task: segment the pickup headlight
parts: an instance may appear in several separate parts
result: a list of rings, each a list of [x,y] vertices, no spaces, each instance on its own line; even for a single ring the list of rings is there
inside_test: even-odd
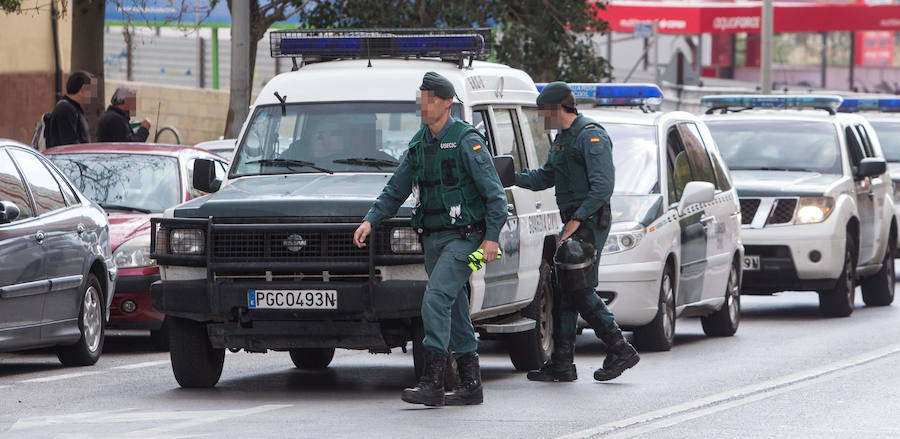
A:
[[[606,242],[602,251],[602,255],[605,255],[617,253],[629,250],[637,246],[646,234],[646,228],[642,225],[639,224],[630,230],[626,231],[609,233]]]
[[[794,223],[797,224],[811,224],[823,222],[829,216],[833,209],[834,203],[834,199],[830,197],[804,197],[799,199],[798,207]]]
[[[119,246],[113,254],[114,260],[117,268],[135,268],[155,265],[150,258],[150,235],[143,235],[127,241]]]
[[[204,231],[200,229],[172,229],[169,235],[170,247],[173,255],[200,255],[204,253],[205,247],[205,240]]]
[[[416,232],[412,228],[404,227],[398,227],[391,230],[390,244],[392,253],[403,254],[419,254],[423,252],[423,249]]]

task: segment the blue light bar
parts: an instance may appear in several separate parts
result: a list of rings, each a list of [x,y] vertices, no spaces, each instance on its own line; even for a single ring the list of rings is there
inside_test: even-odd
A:
[[[662,101],[662,91],[654,84],[620,84],[598,83],[571,83],[569,86],[577,100],[593,100],[597,106],[628,106],[659,105]],[[546,84],[536,84],[538,92],[542,91]]]
[[[708,106],[710,110],[736,108],[749,108],[754,109],[758,108],[769,109],[777,108],[784,109],[800,109],[807,108],[824,109],[832,113],[836,112],[844,99],[838,95],[802,95],[798,96],[780,95],[716,95],[701,97],[701,105]]]
[[[270,49],[273,57],[298,57],[331,58],[364,57],[368,58],[384,56],[407,57],[470,57],[482,55],[490,52],[489,29],[353,29],[349,30],[307,30],[273,31],[270,35]]]
[[[840,112],[845,112],[850,113],[862,111],[898,112],[900,112],[900,98],[845,98],[838,110]]]

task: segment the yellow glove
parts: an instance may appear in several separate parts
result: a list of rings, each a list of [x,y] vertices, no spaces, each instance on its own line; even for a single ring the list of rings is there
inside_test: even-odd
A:
[[[480,248],[468,255],[468,266],[473,272],[477,271],[483,267],[485,263],[483,258],[484,258],[484,250]],[[497,255],[497,259],[500,259],[502,256],[502,251],[498,248]]]

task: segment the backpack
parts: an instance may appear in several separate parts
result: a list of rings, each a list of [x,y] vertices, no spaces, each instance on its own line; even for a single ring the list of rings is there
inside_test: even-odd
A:
[[[46,151],[47,139],[47,129],[51,117],[51,113],[44,113],[41,118],[36,124],[31,144],[35,149],[41,152]]]

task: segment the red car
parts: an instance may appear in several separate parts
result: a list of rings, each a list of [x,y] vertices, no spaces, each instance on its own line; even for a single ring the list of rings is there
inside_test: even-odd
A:
[[[105,209],[109,218],[111,246],[119,277],[110,310],[109,326],[126,329],[150,329],[153,345],[162,350],[169,346],[164,316],[152,309],[149,295],[150,285],[160,279],[159,269],[150,258],[150,217],[161,216],[164,210],[205,194],[192,187],[192,172],[194,159],[207,159],[217,162],[217,172],[223,180],[228,164],[224,158],[204,150],[191,147],[174,145],[101,143],[55,147],[44,153],[84,194]]]

